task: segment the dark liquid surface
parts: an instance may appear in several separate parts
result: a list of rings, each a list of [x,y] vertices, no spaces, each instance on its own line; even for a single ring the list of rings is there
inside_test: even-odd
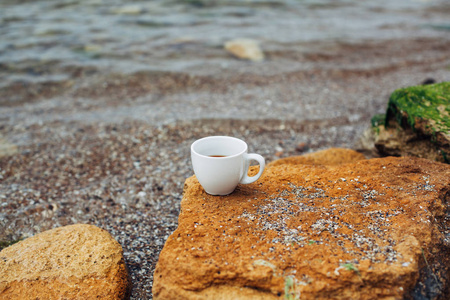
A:
[[[209,157],[227,157],[224,155],[209,155]]]

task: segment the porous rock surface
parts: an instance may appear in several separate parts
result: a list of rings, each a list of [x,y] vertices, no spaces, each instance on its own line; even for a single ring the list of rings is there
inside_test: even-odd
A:
[[[160,255],[154,276],[153,295],[155,299],[400,299],[414,297],[418,299],[445,299],[449,292],[450,238],[449,226],[450,166],[419,158],[401,158],[387,157],[340,164],[335,161],[330,165],[323,159],[320,164],[303,164],[301,157],[268,165],[260,180],[250,185],[240,185],[231,195],[220,197],[206,194],[194,176],[186,180],[178,228],[168,239]],[[334,157],[333,150],[328,155]]]
[[[0,299],[124,299],[128,297],[129,285],[129,280],[120,244],[106,231],[92,225],[78,224],[58,228],[43,232],[4,249],[0,253]]]
[[[354,162],[366,159],[364,155],[358,152],[349,149],[339,148],[331,148],[329,149],[315,152],[299,156],[293,156],[280,159],[271,162],[268,166],[274,166],[286,164],[292,164],[297,165],[301,164],[306,165],[337,165]]]

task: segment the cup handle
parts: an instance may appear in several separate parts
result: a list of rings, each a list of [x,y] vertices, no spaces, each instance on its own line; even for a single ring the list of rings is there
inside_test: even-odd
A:
[[[240,181],[241,184],[249,184],[254,182],[259,179],[263,172],[265,167],[265,160],[262,156],[257,154],[252,153],[250,154],[246,154],[245,160],[245,164],[244,173]],[[260,167],[259,170],[258,174],[254,176],[249,177],[248,174],[248,170],[250,166],[250,161],[252,160],[256,161],[258,162]]]

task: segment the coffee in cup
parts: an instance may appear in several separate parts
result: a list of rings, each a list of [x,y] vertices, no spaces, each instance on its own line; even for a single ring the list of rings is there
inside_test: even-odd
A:
[[[215,195],[226,195],[232,193],[239,183],[244,184],[248,184],[254,182],[259,179],[262,174],[265,167],[265,159],[260,155],[252,153],[248,154],[248,147],[245,142],[237,138],[226,136],[210,136],[195,141],[191,146],[191,158],[195,175],[202,186],[208,194]],[[258,174],[254,176],[248,176],[248,169],[252,160],[258,162],[260,167]]]

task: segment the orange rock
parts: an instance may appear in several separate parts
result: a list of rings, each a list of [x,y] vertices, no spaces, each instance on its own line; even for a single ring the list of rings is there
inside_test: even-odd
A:
[[[350,149],[334,148],[324,150],[299,156],[294,156],[281,159],[273,161],[268,165],[274,166],[284,164],[293,164],[316,165],[336,165],[355,162],[366,159],[363,154]]]
[[[311,164],[312,154],[306,162],[310,165],[300,164],[301,158],[284,159],[268,165],[260,180],[252,184],[239,186],[235,192],[227,196],[211,196],[205,193],[194,176],[186,180],[178,228],[168,239],[160,255],[154,276],[153,299],[395,299],[407,298],[412,295],[432,293],[429,282],[444,289],[449,286],[450,250],[443,231],[450,227],[445,215],[450,195],[450,166],[417,158],[393,158],[373,159],[338,165],[338,159],[317,159],[328,155],[324,152],[314,158],[322,165]],[[363,157],[343,155],[346,162]]]
[[[113,239],[109,233],[93,225],[77,224],[53,229],[29,238],[2,250],[0,254],[0,299],[125,299],[129,293],[129,280],[122,253],[122,248],[118,242]]]

